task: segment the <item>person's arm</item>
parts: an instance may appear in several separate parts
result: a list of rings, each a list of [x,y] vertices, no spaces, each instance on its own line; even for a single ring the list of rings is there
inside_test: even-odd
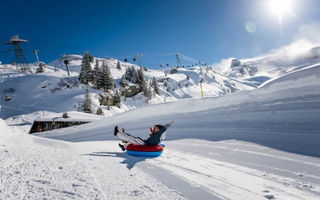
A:
[[[166,130],[167,129],[175,122],[173,121],[169,122],[169,123],[165,125]]]

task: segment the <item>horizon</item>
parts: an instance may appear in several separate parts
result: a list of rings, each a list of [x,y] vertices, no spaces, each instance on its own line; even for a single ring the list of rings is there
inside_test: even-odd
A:
[[[261,56],[302,39],[318,45],[319,41],[315,36],[320,32],[319,18],[320,14],[316,9],[320,4],[315,0],[304,2],[300,0],[291,0],[293,8],[286,6],[283,15],[279,16],[279,7],[276,15],[266,6],[270,0],[215,1],[206,0],[196,1],[187,0],[161,1],[97,1],[88,4],[84,1],[47,1],[42,4],[40,0],[26,1],[12,1],[4,3],[3,10],[0,14],[1,18],[5,19],[0,36],[1,43],[8,41],[11,36],[17,34],[23,39],[27,39],[30,42],[22,45],[28,62],[35,62],[35,57],[32,52],[35,49],[39,50],[39,56],[41,60],[47,63],[57,59],[64,54],[74,54],[81,55],[88,50],[94,57],[109,58],[114,58],[122,61],[126,58],[133,63],[132,58],[139,53],[143,54],[142,65],[151,68],[160,68],[160,64],[176,65],[176,59],[174,54],[178,52],[195,60],[210,64],[217,63],[224,59],[231,58],[243,59]],[[0,60],[4,63],[13,63],[14,59],[13,51],[6,51],[12,47],[0,44]],[[10,15],[13,8],[24,17]],[[192,63],[182,59],[182,65],[191,65]]]

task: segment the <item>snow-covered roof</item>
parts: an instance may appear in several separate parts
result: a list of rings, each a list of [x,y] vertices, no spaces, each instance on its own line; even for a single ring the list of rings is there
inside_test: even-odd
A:
[[[63,118],[63,113],[58,113],[52,114],[48,116],[41,118],[36,119],[35,121],[39,122],[44,121],[42,122],[46,121],[65,122],[72,122],[76,121],[83,122],[90,122],[102,119],[103,116],[101,116],[90,114],[74,111],[70,111],[72,112],[67,112],[68,116],[68,118]]]

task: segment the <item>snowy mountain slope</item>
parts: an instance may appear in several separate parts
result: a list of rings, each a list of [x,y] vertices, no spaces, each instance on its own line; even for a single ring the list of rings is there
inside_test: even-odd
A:
[[[139,158],[131,157],[120,151],[115,141],[110,141],[70,143],[38,138],[31,135],[12,133],[4,136],[1,131],[0,152],[1,161],[0,198],[10,199],[36,199],[40,198],[57,199],[175,199],[270,199],[317,199],[320,194],[318,170],[320,163],[319,159],[287,153],[257,145],[233,140],[216,142],[192,139],[171,141],[166,142],[167,147],[162,157],[154,159]]]
[[[230,139],[239,139],[258,143],[280,149],[312,155],[320,155],[319,149],[315,148],[317,141],[307,140],[302,140],[300,144],[296,145],[295,142],[303,138],[308,138],[319,137],[319,85],[319,75],[320,64],[297,73],[293,80],[282,82],[281,84],[276,82],[271,86],[249,91],[243,91],[220,97],[215,98],[211,98],[183,100],[177,102],[148,106],[112,117],[112,121],[107,119],[95,122],[82,126],[81,130],[76,129],[64,130],[56,130],[43,135],[53,138],[71,141],[79,141],[113,139],[110,133],[115,124],[125,127],[142,137],[145,135],[145,129],[153,124],[165,122],[172,119],[177,120],[171,139],[184,138],[199,138],[211,140]],[[291,84],[299,75],[301,84],[294,85]],[[130,123],[130,119],[135,119],[134,123]],[[200,128],[201,132],[193,133]]]
[[[2,161],[0,171],[0,199],[36,199],[40,198],[59,199],[211,199],[320,199],[320,179],[319,174],[320,158],[320,97],[319,83],[320,65],[314,65],[271,81],[264,86],[255,90],[239,91],[219,97],[185,99],[173,102],[146,106],[84,125],[37,134],[37,135],[66,141],[57,141],[20,133],[19,127],[7,127],[0,119],[0,157]],[[148,128],[155,124],[164,123],[175,119],[175,123],[168,131],[165,151],[161,157],[154,159],[138,158],[128,156],[119,149],[112,132],[115,124],[119,125],[132,134],[145,138],[148,134]],[[40,81],[39,75],[28,75],[25,81]],[[172,74],[176,81],[184,80],[182,74]]]
[[[294,71],[320,62],[320,47],[310,43],[306,41],[299,41],[290,45],[286,46],[267,55],[255,58],[245,59],[240,59],[240,60],[232,58],[224,60],[220,63],[214,65],[217,67],[217,71],[227,76],[236,78],[240,81],[250,84],[254,86],[258,86],[267,80],[281,76]]]
[[[28,74],[18,73],[15,66],[9,65],[0,65],[0,79],[1,83],[0,87],[1,97],[0,101],[2,108],[0,115],[4,119],[16,116],[29,115],[25,117],[34,119],[43,116],[38,114],[46,112],[56,112],[58,113],[76,110],[83,101],[85,92],[85,86],[77,82],[77,78],[81,63],[82,56],[70,55],[70,63],[71,77],[67,77],[67,72],[59,59],[51,63],[56,66],[48,65],[44,73]],[[160,95],[156,95],[146,103],[146,98],[139,94],[132,98],[123,98],[120,108],[112,106],[109,110],[106,106],[101,106],[105,116],[110,116],[146,105],[174,101],[178,99],[197,97],[201,97],[199,80],[203,79],[202,87],[205,96],[219,96],[239,90],[253,89],[251,87],[216,74],[209,68],[204,72],[198,67],[190,69],[178,69],[177,73],[171,75],[168,71],[156,70],[149,70],[144,72],[146,77],[151,81],[154,77],[159,81],[160,89]],[[118,90],[121,77],[127,68],[133,66],[138,70],[138,66],[128,63],[121,62],[121,71],[116,68],[118,60],[97,58],[101,61],[105,61],[109,66],[111,73],[117,84]],[[96,111],[100,107],[98,94],[103,92],[90,88],[91,97],[93,101],[93,110]],[[20,125],[16,123],[12,119],[8,119],[12,125]],[[36,66],[32,66],[33,71],[36,71]]]
[[[150,80],[155,77],[160,87],[160,95],[156,95],[146,103],[147,99],[143,95],[139,94],[132,98],[122,98],[122,102],[120,108],[113,106],[109,108],[105,106],[101,106],[105,116],[113,116],[117,114],[148,105],[174,101],[187,98],[197,98],[201,97],[201,85],[205,97],[219,96],[235,92],[241,90],[251,90],[268,80],[274,79],[298,69],[303,68],[308,64],[318,61],[318,48],[315,47],[310,50],[310,48],[306,48],[301,52],[294,54],[287,50],[280,51],[275,54],[258,58],[241,60],[242,64],[236,66],[237,62],[234,61],[232,67],[221,65],[220,68],[208,67],[178,68],[176,72],[171,74],[171,69],[153,70],[150,69],[144,72],[145,76]],[[71,78],[67,78],[67,73],[65,67],[59,59],[52,62],[47,68],[45,73],[35,74],[24,74],[17,72],[14,66],[10,65],[0,65],[0,87],[1,97],[0,102],[2,109],[0,113],[0,117],[5,118],[10,125],[22,125],[15,120],[22,117],[29,118],[28,126],[34,118],[43,117],[40,113],[51,112],[56,112],[58,113],[76,110],[83,101],[85,92],[85,86],[75,82],[76,81],[80,68],[82,56],[76,55],[68,55],[70,60]],[[133,66],[138,70],[139,67],[130,63],[120,62],[122,69],[118,70],[116,67],[118,60],[114,59],[95,58],[107,63],[119,89],[120,78],[125,72],[127,68]],[[98,98],[101,91],[90,88],[91,97],[93,101],[93,107],[94,113],[100,106]],[[290,62],[285,60],[290,54],[291,58]],[[35,66],[32,67],[33,71],[36,71]],[[59,71],[54,71],[56,66]]]
[[[76,128],[70,128],[48,132],[40,135],[51,138],[76,142],[82,155],[83,160],[90,161],[89,166],[93,168],[92,173],[97,175],[97,182],[103,185],[106,181],[107,177],[99,166],[105,166],[111,160],[119,162],[120,166],[126,166],[128,171],[138,169],[151,176],[184,197],[195,199],[318,199],[320,195],[320,179],[319,175],[320,161],[319,143],[320,139],[320,106],[319,79],[320,65],[316,65],[282,77],[266,86],[255,90],[243,91],[220,97],[200,99],[189,99],[164,104],[148,106],[115,116],[111,121],[107,118]],[[155,159],[136,158],[128,156],[119,150],[112,134],[115,123],[125,128],[132,134],[144,137],[148,134],[148,127],[158,123],[164,123],[175,119],[175,124],[168,131],[165,151],[162,157]],[[300,83],[293,86],[294,81]],[[147,197],[142,194],[142,198]]]
[[[0,199],[7,199],[11,200],[22,199],[142,199],[158,199],[162,198],[171,199],[183,199],[183,197],[175,191],[169,188],[154,178],[144,173],[138,168],[129,171],[126,167],[119,164],[122,158],[114,159],[108,159],[104,162],[94,162],[95,158],[89,159],[82,159],[86,156],[80,154],[79,149],[87,148],[86,145],[79,146],[68,143],[44,139],[25,134],[13,133],[4,134],[3,130],[4,126],[0,126],[0,156],[1,160],[0,167]],[[97,171],[104,175],[105,176],[98,176]],[[107,179],[101,180],[102,177]]]

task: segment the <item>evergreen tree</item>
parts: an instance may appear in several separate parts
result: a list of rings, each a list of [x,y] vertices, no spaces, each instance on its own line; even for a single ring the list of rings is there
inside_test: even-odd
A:
[[[143,94],[147,97],[148,93],[148,90],[150,86],[149,86],[147,81],[145,79],[141,84],[141,86]]]
[[[151,85],[150,87],[151,83],[149,82],[148,84],[148,81],[145,81],[142,85],[142,89],[144,94],[148,101],[149,100],[151,99],[153,95],[153,91]]]
[[[132,75],[131,82],[137,84],[141,84],[142,82],[139,76],[139,71],[137,71],[133,66],[131,70],[132,71]]]
[[[114,88],[115,84],[114,80],[112,76],[109,68],[107,64],[105,63],[107,62],[103,62],[102,70],[102,74],[100,75],[102,75],[101,79],[102,83],[102,88],[104,91],[111,90]]]
[[[159,95],[160,95],[160,92],[158,83],[155,78],[154,76],[152,82],[153,89],[154,87],[154,92]]]
[[[89,91],[88,86],[86,88],[85,99],[83,104],[81,110],[86,113],[92,113],[91,107],[92,103],[91,98]]]
[[[102,84],[101,81],[101,68],[99,68],[99,63],[98,59],[96,59],[95,68],[94,66],[93,73],[94,79],[93,83],[94,81],[94,86],[98,89],[100,89]]]
[[[119,108],[120,106],[121,100],[120,96],[118,92],[118,90],[116,90],[114,97],[114,104],[118,106]]]
[[[142,67],[138,70],[138,76],[140,83],[142,83],[146,80],[145,79]]]
[[[118,60],[116,68],[119,70],[121,70],[121,65],[119,61]]]
[[[90,60],[92,56],[86,51],[82,59],[81,69],[80,72],[79,76],[79,80],[81,83],[88,84],[93,81],[93,72],[91,68]]]
[[[127,83],[127,79],[126,81],[125,75],[122,75],[120,82],[120,84],[122,87],[126,87],[128,84]]]
[[[131,81],[132,77],[132,68],[130,67],[129,66],[126,70],[124,75],[126,80],[129,81]]]

